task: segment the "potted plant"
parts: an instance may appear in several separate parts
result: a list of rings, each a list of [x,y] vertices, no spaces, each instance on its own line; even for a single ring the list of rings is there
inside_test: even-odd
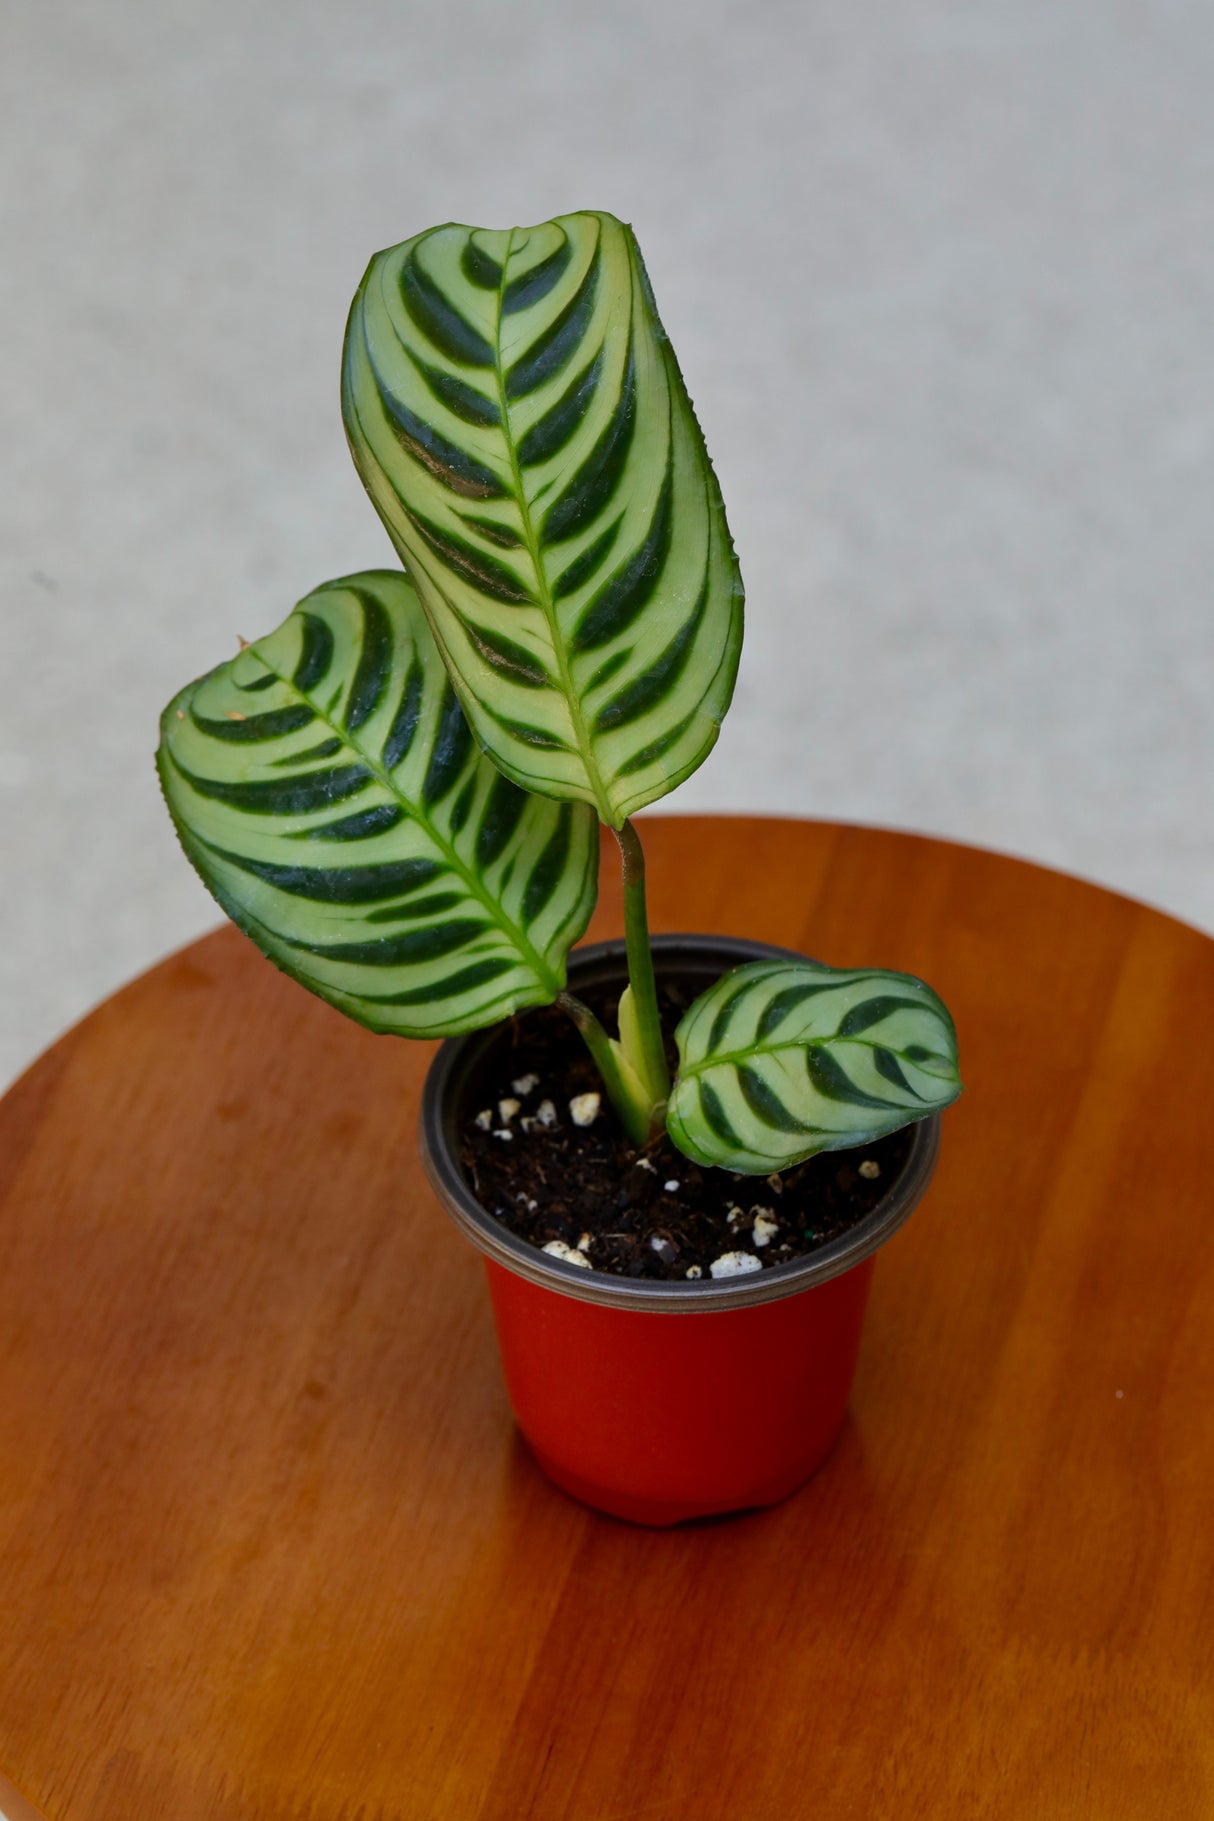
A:
[[[280,968],[372,1031],[445,1039],[426,1083],[421,1140],[430,1177],[450,1214],[485,1253],[508,1386],[523,1433],[554,1480],[599,1508],[653,1524],[778,1500],[825,1457],[845,1408],[875,1251],[921,1197],[935,1161],[939,1112],[960,1092],[954,1026],[937,994],[917,978],[876,968],[841,968],[733,939],[648,938],[643,851],[632,816],[686,779],[712,749],[734,685],[742,635],[742,589],[718,487],[632,232],[608,214],[585,212],[508,233],[443,225],[374,257],[355,297],[344,344],[343,413],[355,463],[405,568],[356,574],[317,588],[278,627],[181,692],[164,713],[158,763],[167,804],[186,853],[227,913]],[[617,836],[624,875],[626,940],[572,953],[596,902],[600,822]]]

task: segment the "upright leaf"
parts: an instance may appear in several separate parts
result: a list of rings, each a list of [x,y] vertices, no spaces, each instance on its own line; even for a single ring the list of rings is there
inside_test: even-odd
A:
[[[608,214],[578,213],[522,231],[441,226],[374,258],[354,300],[346,336],[342,409],[361,476],[413,580],[476,736],[506,774],[530,790],[589,803],[613,827],[692,773],[713,746],[733,689],[742,634],[742,590],[716,481],[631,231]]]
[[[702,1164],[723,1165],[736,1172],[763,1174],[787,1168],[820,1151],[863,1144],[949,1105],[960,1092],[955,1029],[945,1005],[929,987],[913,976],[884,970],[842,971],[806,961],[771,961],[744,965],[726,975],[693,1005],[676,1032],[681,1064],[668,1109],[668,1133],[684,1153]]]
[[[585,929],[595,899],[598,845],[595,818],[587,807],[526,796],[478,752],[410,585],[402,574],[374,571],[327,584],[303,600],[279,628],[183,691],[164,713],[158,763],[166,801],[188,856],[225,910],[277,965],[350,1016],[376,1030],[428,1038],[478,1028],[528,1005],[550,1002],[564,986],[566,950]]]

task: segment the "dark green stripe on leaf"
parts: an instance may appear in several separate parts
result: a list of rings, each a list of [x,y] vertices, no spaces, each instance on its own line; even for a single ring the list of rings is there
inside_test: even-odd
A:
[[[718,1008],[711,1026],[705,1047],[706,1054],[711,1055],[719,1052],[739,1007],[760,982],[751,977],[741,981]]]
[[[476,864],[482,875],[499,859],[517,829],[528,801],[527,794],[500,773],[493,780],[480,820],[476,848]]]
[[[839,1024],[837,1034],[842,1039],[856,1036],[900,1010],[923,1011],[924,1002],[902,995],[886,994],[873,997],[851,1008]]]
[[[292,833],[290,838],[304,840],[330,840],[352,842],[376,837],[392,829],[405,819],[403,810],[394,804],[381,804],[338,818],[330,822]]]
[[[556,825],[527,882],[522,901],[522,918],[525,925],[533,923],[547,905],[561,881],[569,855],[572,820],[572,812],[568,802],[561,805]]]
[[[670,551],[672,536],[673,471],[670,459],[647,534],[641,544],[593,598],[580,619],[571,643],[577,653],[597,649],[630,626],[650,602],[659,584]],[[701,618],[709,587],[707,574],[697,613]]]
[[[695,609],[670,642],[650,666],[605,704],[596,717],[595,726],[600,732],[627,725],[653,710],[669,695],[685,669],[703,621],[709,596],[709,578],[706,572],[703,588]]]
[[[382,604],[369,590],[351,589],[362,611],[360,654],[347,701],[344,722],[346,729],[353,733],[366,723],[378,706],[390,676],[393,653],[393,639],[390,621]]]
[[[461,256],[461,269],[468,282],[478,288],[490,291],[497,291],[503,279],[503,269],[500,263],[477,244],[474,238],[470,236]]]
[[[707,1126],[722,1143],[734,1149],[743,1149],[743,1142],[728,1118],[723,1104],[715,1090],[708,1081],[701,1079],[697,1084],[702,1115]]]
[[[783,989],[775,995],[764,1009],[759,1019],[756,1031],[756,1042],[761,1043],[774,1033],[789,1015],[807,1000],[822,993],[838,990],[840,982],[834,978],[823,982],[801,984]]]
[[[483,335],[468,322],[422,265],[415,247],[407,257],[401,272],[400,289],[405,308],[417,328],[443,356],[457,364],[474,367],[491,367],[494,359],[493,349]]]
[[[607,528],[592,541],[562,572],[555,582],[553,593],[556,600],[567,598],[595,578],[617,537],[623,517],[621,512]]]
[[[408,754],[418,727],[421,710],[424,680],[421,664],[415,658],[410,665],[401,699],[385,741],[382,757],[384,766],[389,772],[396,768]]]
[[[699,717],[700,711],[698,707],[690,714],[664,733],[642,747],[616,766],[617,775],[623,777],[632,775],[664,756],[681,740]]]
[[[586,685],[585,694],[588,696],[611,680],[629,661],[633,654],[634,647],[629,647],[618,650],[600,664]]]
[[[207,843],[208,848],[222,860],[288,894],[313,901],[347,905],[376,903],[392,898],[399,898],[428,884],[441,870],[435,861],[420,859],[356,866],[309,867],[269,862],[233,852]]]
[[[400,446],[442,484],[461,497],[479,499],[501,498],[506,492],[496,474],[469,452],[450,440],[418,415],[400,399],[391,394],[379,378],[378,389],[386,417]]]
[[[635,427],[636,407],[635,353],[630,337],[620,395],[611,417],[588,456],[566,488],[547,512],[542,532],[542,543],[549,546],[573,536],[609,505],[627,460]]]
[[[301,751],[292,752],[270,762],[275,768],[296,767],[314,760],[330,757],[343,749],[344,742],[336,737],[331,737]]]
[[[520,535],[511,525],[486,517],[465,512],[460,512],[459,517],[464,524],[474,529],[500,547],[510,549],[521,547],[523,541]]]
[[[410,522],[436,555],[456,569],[465,580],[490,599],[513,605],[530,603],[531,598],[514,572],[486,553],[475,549],[464,541],[444,531],[405,505],[402,499],[402,504]]]
[[[524,467],[535,466],[548,460],[566,446],[582,423],[590,407],[602,370],[603,359],[601,351],[588,367],[573,380],[564,394],[532,427],[522,438],[518,447],[519,460]]]
[[[506,733],[524,743],[539,749],[561,751],[571,750],[568,742],[549,730],[508,717],[489,709],[492,719]],[[483,708],[489,706],[482,703]]]
[[[286,817],[307,814],[361,792],[372,780],[371,773],[361,764],[312,772],[297,778],[234,781],[205,778],[191,772],[174,759],[175,768],[197,794],[251,814]]]
[[[367,913],[365,921],[381,923],[419,921],[466,904],[466,894],[463,890],[432,893],[419,899],[408,900],[402,904],[391,904]]]
[[[435,398],[462,421],[477,427],[496,427],[501,423],[500,412],[497,402],[457,376],[420,360],[411,350],[406,350],[415,368]]]
[[[806,1049],[806,1067],[810,1082],[815,1091],[824,1098],[860,1107],[893,1111],[901,1111],[897,1102],[868,1094],[852,1082],[838,1062],[823,1049],[812,1045]]]
[[[737,1081],[742,1096],[751,1112],[764,1124],[774,1129],[788,1133],[803,1134],[816,1130],[793,1115],[760,1073],[750,1065],[742,1064],[736,1068]]]
[[[509,971],[517,964],[512,959],[501,957],[490,957],[474,963],[444,978],[422,986],[387,995],[363,995],[370,1003],[401,1006],[416,1005],[428,1005],[457,996],[487,983]]]
[[[569,265],[573,250],[566,235],[560,246],[545,258],[507,283],[502,298],[502,315],[516,314],[542,301],[557,284]]]
[[[327,674],[333,658],[334,642],[332,631],[325,621],[311,612],[300,611],[301,631],[301,649],[296,668],[291,680],[295,688],[304,694],[309,693]]]
[[[475,770],[462,787],[449,813],[448,824],[452,836],[458,835],[467,823],[478,788],[478,779]]]
[[[423,804],[429,809],[441,801],[455,785],[473,749],[472,733],[454,692],[447,683],[428,768],[422,787]]]
[[[886,1047],[878,1046],[872,1050],[872,1059],[876,1072],[900,1090],[916,1099],[924,1099],[910,1084],[895,1054]]]
[[[315,712],[302,704],[247,717],[211,719],[191,710],[192,722],[200,732],[215,740],[231,743],[259,743],[276,739],[300,730],[315,719]]]
[[[593,258],[574,296],[510,369],[506,382],[506,397],[513,402],[522,398],[557,376],[572,357],[583,341],[594,311],[600,267],[600,255],[597,246]]]
[[[425,929],[372,940],[332,943],[318,943],[292,938],[285,938],[292,948],[332,961],[373,966],[395,966],[439,959],[466,945],[473,937],[484,932],[487,926],[483,919],[457,919]]]
[[[502,634],[467,619],[462,619],[461,624],[468,638],[485,662],[511,682],[522,687],[539,688],[551,686],[554,682],[544,665],[526,647]]]

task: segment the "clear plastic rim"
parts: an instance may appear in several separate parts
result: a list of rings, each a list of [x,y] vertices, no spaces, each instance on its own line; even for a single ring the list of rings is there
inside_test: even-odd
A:
[[[465,1085],[499,1037],[500,1026],[444,1040],[429,1070],[422,1097],[419,1138],[421,1156],[428,1179],[449,1217],[484,1255],[515,1274],[556,1293],[598,1305],[649,1313],[693,1314],[756,1306],[800,1293],[848,1271],[878,1250],[904,1224],[927,1190],[937,1163],[940,1140],[940,1114],[917,1122],[905,1167],[875,1208],[856,1227],[801,1259],[732,1280],[701,1280],[694,1283],[624,1279],[571,1266],[516,1237],[479,1204],[457,1161]],[[678,962],[681,972],[703,972],[706,984],[726,969],[748,961],[790,957],[794,952],[741,938],[701,935],[660,935],[652,938],[656,964]],[[572,989],[626,978],[624,941],[614,940],[571,951],[567,974]]]

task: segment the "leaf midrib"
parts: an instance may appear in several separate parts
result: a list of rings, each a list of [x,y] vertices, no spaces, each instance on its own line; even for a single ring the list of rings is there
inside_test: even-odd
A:
[[[695,1077],[717,1066],[737,1066],[754,1058],[776,1055],[785,1050],[802,1052],[808,1048],[837,1047],[846,1045],[871,1049],[888,1049],[900,1057],[904,1054],[889,1043],[883,1044],[858,1037],[840,1037],[833,1034],[820,1037],[810,1037],[752,1046],[711,1056],[697,1063],[682,1063],[679,1072],[680,1078]],[[919,1066],[908,1058],[911,1067]]]
[[[544,614],[559,672],[559,680],[570,715],[578,747],[594,796],[596,812],[603,823],[615,827],[615,811],[606,792],[590,740],[587,724],[573,679],[547,575],[541,559],[539,541],[524,487],[522,471],[509,411],[501,347],[502,321],[506,276],[517,228],[510,228],[499,281],[494,346],[494,367],[503,437],[509,460],[524,538],[541,598],[538,603]]]
[[[542,982],[555,996],[562,988],[562,981],[552,970],[521,927],[508,916],[500,902],[492,897],[477,875],[465,863],[451,842],[442,834],[427,815],[410,803],[395,784],[388,769],[370,753],[311,696],[301,690],[258,651],[258,660],[297,698],[314,710],[318,719],[339,738],[344,746],[358,757],[406,816],[426,832],[489,915],[491,923],[506,930],[515,938],[518,948],[530,962]]]

